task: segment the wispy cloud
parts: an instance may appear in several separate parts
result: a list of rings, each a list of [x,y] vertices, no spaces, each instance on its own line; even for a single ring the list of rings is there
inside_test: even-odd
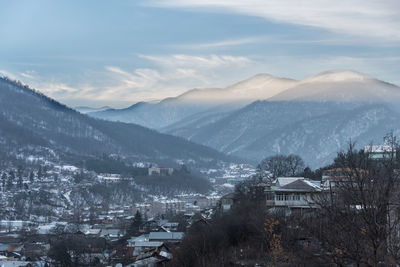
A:
[[[382,1],[370,0],[310,0],[306,1],[292,0],[224,0],[152,0],[148,4],[160,7],[189,8],[193,8],[221,12],[228,12],[260,17],[274,21],[316,27],[326,29],[333,32],[371,38],[382,38],[388,41],[400,42],[400,17],[398,13],[400,9],[400,1],[396,0],[386,0]]]
[[[42,92],[61,101],[67,100],[69,104],[75,100],[80,103],[85,102],[119,103],[123,104],[146,100],[154,100],[177,95],[195,87],[199,88],[218,85],[225,85],[227,76],[226,73],[238,73],[242,72],[243,67],[247,66],[252,63],[249,58],[241,56],[221,55],[198,55],[174,54],[172,55],[138,55],[139,58],[148,62],[148,64],[153,65],[151,68],[138,68],[130,70],[119,66],[104,66],[103,70],[92,71],[82,74],[86,77],[79,79],[87,81],[83,84],[78,82],[56,79],[53,77],[45,77],[34,71],[26,71],[13,74],[13,73],[0,70],[0,74],[6,75],[15,79],[21,80]]]
[[[130,69],[119,66],[105,66],[100,70],[85,72],[79,81],[64,79],[57,79],[43,75],[32,70],[13,73],[0,69],[0,74],[5,75],[22,81],[50,96],[62,102],[96,106],[105,105],[126,106],[138,101],[155,100],[178,95],[192,88],[223,87],[262,72],[278,76],[302,79],[325,70],[336,69],[353,69],[366,73],[379,79],[398,84],[397,80],[389,79],[397,74],[400,61],[398,56],[377,57],[371,56],[293,56],[285,55],[248,57],[227,55],[200,55],[175,54],[171,55],[138,55],[139,58],[146,60],[151,67]]]
[[[234,39],[223,40],[212,42],[201,43],[187,44],[179,45],[175,45],[176,48],[191,49],[195,50],[198,49],[203,49],[222,48],[234,46],[238,46],[250,44],[262,43],[270,40],[272,39],[264,36],[259,36],[257,37],[250,37]]]
[[[229,66],[233,64],[246,64],[250,62],[250,58],[242,56],[220,55],[199,56],[195,55],[176,54],[169,56],[159,56],[139,55],[139,57],[152,61],[164,67],[179,67],[212,68],[225,66]]]
[[[102,93],[98,97],[103,99],[119,97],[133,101],[146,100],[151,100],[178,95],[193,87],[206,87],[212,85],[221,84],[226,77],[222,74],[227,71],[240,71],[242,67],[250,63],[250,59],[246,57],[225,55],[215,55],[203,56],[193,55],[178,54],[174,55],[137,55],[141,58],[155,64],[155,68],[140,68],[132,71],[124,70],[119,67],[113,66],[106,66],[107,76],[112,83],[104,89]]]

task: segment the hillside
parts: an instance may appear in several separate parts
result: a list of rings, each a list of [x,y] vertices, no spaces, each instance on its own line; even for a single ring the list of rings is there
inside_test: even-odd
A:
[[[164,134],[133,124],[113,122],[91,118],[65,106],[54,100],[34,91],[28,87],[1,77],[0,82],[0,142],[2,146],[2,152],[6,151],[16,154],[25,149],[31,151],[45,149],[50,149],[62,157],[72,159],[76,161],[85,157],[93,157],[104,154],[116,154],[136,160],[162,162],[174,162],[178,160],[195,162],[197,164],[207,164],[221,160],[228,160],[226,156],[212,149],[186,141],[180,138]]]
[[[184,138],[194,142],[208,146],[228,154],[243,157],[256,163],[266,156],[278,153],[295,153],[301,155],[311,166],[320,166],[330,161],[338,150],[342,149],[350,139],[355,140],[362,146],[372,141],[381,142],[383,135],[392,130],[397,133],[400,127],[397,123],[400,110],[400,87],[355,71],[345,70],[335,70],[321,73],[300,81],[275,77],[265,74],[257,75],[249,79],[222,89],[199,89],[191,90],[179,97],[166,99],[157,104],[141,103],[132,107],[130,113],[125,113],[125,120],[139,121],[163,132]],[[121,117],[121,110],[114,110],[106,114],[115,114],[114,121]],[[253,102],[254,99],[264,100]]]
[[[293,153],[301,155],[311,166],[320,166],[332,159],[338,150],[342,149],[351,138],[360,145],[364,145],[372,141],[381,142],[383,135],[392,130],[400,134],[399,116],[400,88],[396,86],[353,71],[331,71],[319,74],[299,82],[295,86],[280,93],[264,101],[258,101],[232,112],[208,114],[204,113],[192,116],[163,129],[167,133],[184,137],[192,141],[209,146],[231,155],[239,155],[255,162],[260,161],[263,157],[279,153]]]
[[[294,86],[268,99],[271,101],[321,101],[326,102],[330,101],[341,102],[360,102],[360,101],[373,103],[382,102],[400,102],[400,90],[397,86],[379,80],[358,72],[346,70],[348,71],[330,71],[321,73],[299,82]]]

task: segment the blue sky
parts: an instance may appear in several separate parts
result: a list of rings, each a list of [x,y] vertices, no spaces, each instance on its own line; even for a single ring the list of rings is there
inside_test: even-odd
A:
[[[22,81],[58,100],[72,106],[82,105],[97,106],[107,105],[122,107],[143,100],[153,100],[180,94],[192,88],[223,87],[260,73],[267,73],[278,76],[300,79],[331,69],[353,69],[400,86],[400,2],[396,0],[268,0],[130,0],[108,1],[97,0],[77,1],[28,0],[14,1],[0,0],[0,74]]]

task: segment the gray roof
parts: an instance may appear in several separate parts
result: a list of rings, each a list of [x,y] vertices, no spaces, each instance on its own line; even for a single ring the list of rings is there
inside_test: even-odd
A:
[[[134,247],[159,247],[163,245],[163,242],[151,241],[153,242],[149,241],[143,241],[141,242],[134,242]]]
[[[149,236],[149,240],[179,240],[183,239],[184,233],[182,232],[150,232]]]
[[[275,179],[276,186],[280,186],[281,187],[286,186],[286,185],[298,180],[304,180],[304,177],[279,177]]]
[[[276,191],[284,191],[288,192],[292,191],[301,192],[314,192],[318,190],[319,189],[318,186],[308,181],[307,181],[300,179],[285,185],[275,190]]]

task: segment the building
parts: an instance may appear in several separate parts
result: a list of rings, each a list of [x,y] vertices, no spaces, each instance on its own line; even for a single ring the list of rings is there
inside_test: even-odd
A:
[[[165,176],[169,176],[173,174],[174,169],[173,168],[169,168],[157,167],[153,166],[149,168],[148,169],[148,174],[149,176],[156,175]]]
[[[266,202],[267,207],[274,208],[283,208],[287,214],[291,214],[293,212],[298,212],[302,213],[304,210],[308,210],[316,207],[315,200],[315,195],[321,192],[321,186],[319,181],[315,181],[300,177],[282,177],[276,179],[274,184],[269,185],[265,186]]]
[[[357,168],[356,169],[344,168],[334,168],[332,169],[324,170],[322,173],[322,180],[321,185],[324,190],[332,189],[333,188],[340,184],[348,183],[357,179],[357,177],[362,177],[368,174],[368,171]]]
[[[184,236],[184,233],[182,232],[150,232],[149,235],[148,240],[151,242],[155,242],[174,243],[180,243]]]
[[[396,158],[396,151],[395,147],[387,145],[370,145],[364,147],[364,152],[367,153],[368,153],[368,157],[371,159],[376,159],[378,160],[383,159],[387,159]]]
[[[226,195],[225,195],[220,199],[218,207],[220,211],[225,212],[230,210],[236,201],[237,199],[235,193],[230,193]]]

